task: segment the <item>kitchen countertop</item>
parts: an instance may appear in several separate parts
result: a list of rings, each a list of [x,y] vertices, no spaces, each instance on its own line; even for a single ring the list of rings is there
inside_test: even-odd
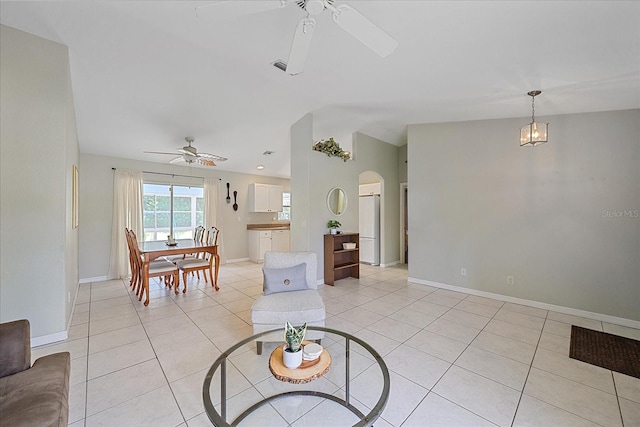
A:
[[[288,223],[284,224],[247,224],[247,230],[290,230],[290,225],[291,224]]]

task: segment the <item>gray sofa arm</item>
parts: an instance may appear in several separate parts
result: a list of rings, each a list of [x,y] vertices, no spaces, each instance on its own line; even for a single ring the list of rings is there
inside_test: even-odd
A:
[[[69,407],[68,396],[69,392],[70,356],[69,352],[62,352],[49,355],[38,358],[30,369],[0,379],[0,388],[2,395],[0,402],[0,425],[15,427],[64,427],[68,426]]]
[[[31,364],[30,329],[30,325],[28,320],[24,319],[0,324],[0,377],[4,377],[10,375],[20,372],[30,368]]]

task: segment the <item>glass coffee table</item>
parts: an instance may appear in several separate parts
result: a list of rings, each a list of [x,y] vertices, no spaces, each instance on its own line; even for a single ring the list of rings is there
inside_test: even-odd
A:
[[[307,337],[312,340],[321,339],[321,344],[330,356],[330,366],[318,375],[318,369],[310,373],[308,381],[291,381],[273,374],[270,368],[270,358],[278,346],[283,346],[284,329],[263,332],[243,340],[222,353],[208,371],[203,384],[203,399],[206,413],[213,424],[219,426],[254,425],[285,426],[293,424],[313,425],[317,424],[338,425],[371,426],[381,414],[388,400],[390,385],[389,371],[381,356],[366,342],[347,333],[329,328],[308,326]],[[256,355],[256,341],[264,341],[262,355]],[[305,377],[304,371],[295,370],[295,378]]]

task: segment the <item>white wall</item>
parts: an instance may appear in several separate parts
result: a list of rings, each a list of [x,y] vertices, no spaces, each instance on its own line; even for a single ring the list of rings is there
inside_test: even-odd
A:
[[[289,180],[262,176],[221,171],[214,168],[208,169],[182,166],[86,154],[81,154],[80,159],[81,182],[80,189],[80,280],[100,279],[107,275],[109,264],[113,200],[113,168],[145,171],[202,177],[213,177],[222,179],[219,194],[221,210],[218,227],[221,231],[223,244],[221,248],[223,260],[248,259],[248,245],[247,224],[265,224],[277,222],[277,214],[248,212],[248,202],[247,198],[249,184],[256,182],[282,185],[285,192],[290,190]],[[203,186],[203,180],[196,178],[192,179],[151,174],[145,174],[145,180],[149,179],[155,181],[185,185],[191,184]],[[226,203],[226,185],[229,181],[232,201],[230,205]],[[238,192],[238,211],[232,210],[234,190]]]
[[[640,110],[619,111],[553,116],[538,119],[549,123],[550,142],[531,148],[520,148],[518,138],[520,126],[527,123],[527,118],[450,123],[411,125],[408,132],[410,261],[409,277],[588,311],[627,319],[640,320],[640,217]],[[506,275],[514,275],[516,285],[506,285]],[[461,268],[467,268],[467,276],[461,276]]]
[[[31,336],[37,340],[64,339],[78,282],[78,267],[77,248],[78,230],[71,227],[72,167],[78,160],[78,146],[67,47],[5,26],[0,26],[0,148],[1,168],[0,233],[2,237],[0,252],[0,321],[28,318],[31,323]]]
[[[381,243],[381,263],[390,264],[399,260],[399,216],[398,147],[359,133],[353,134],[352,139],[356,159],[345,162],[341,159],[312,150],[313,138],[313,117],[308,113],[291,127],[291,151],[292,213],[292,250],[313,250],[318,256],[318,279],[324,278],[323,235],[327,233],[327,220],[338,219],[342,225],[341,230],[347,232],[358,232],[358,196],[359,174],[365,171],[374,171],[380,174],[384,181],[385,200],[381,200],[381,216],[385,222],[385,231]],[[334,216],[328,209],[326,203],[327,194],[334,187],[342,187],[347,194],[348,204],[346,211],[341,216]],[[303,216],[297,217],[301,211]]]

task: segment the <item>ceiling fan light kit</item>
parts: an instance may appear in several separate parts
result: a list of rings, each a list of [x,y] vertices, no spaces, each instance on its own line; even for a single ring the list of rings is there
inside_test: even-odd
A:
[[[520,146],[536,146],[548,142],[548,123],[535,122],[535,96],[539,95],[543,92],[539,90],[535,90],[527,93],[532,99],[532,122],[522,127],[521,130]]]

